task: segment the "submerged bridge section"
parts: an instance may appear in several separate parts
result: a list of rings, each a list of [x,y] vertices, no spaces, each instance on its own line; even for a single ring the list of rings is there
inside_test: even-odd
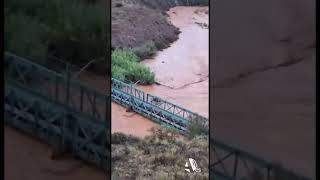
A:
[[[110,104],[111,99],[117,103],[129,108],[138,113],[161,124],[172,127],[182,133],[188,133],[188,123],[191,121],[196,121],[208,131],[209,123],[208,119],[190,111],[166,101],[158,97],[148,94],[130,85],[112,78],[111,98],[106,93],[102,93],[83,84],[73,79],[71,79],[11,53],[5,53],[4,59],[5,69],[5,96],[4,100],[5,110],[5,123],[15,127],[32,135],[55,147],[71,152],[76,156],[93,163],[101,167],[106,170],[110,170],[110,153],[111,149],[110,132]],[[210,138],[211,163],[210,168],[211,179],[216,180],[244,180],[248,179],[261,180],[307,180],[307,178],[303,177],[264,160],[258,158],[251,154],[217,140]]]
[[[112,100],[124,106],[129,108],[138,113],[158,123],[162,124],[166,126],[172,127],[182,133],[188,133],[188,123],[191,121],[196,121],[204,129],[204,133],[208,135],[209,129],[209,123],[208,119],[196,113],[190,111],[186,109],[164,100],[159,97],[146,93],[130,85],[115,79],[112,79],[112,90],[111,97],[112,95]]]

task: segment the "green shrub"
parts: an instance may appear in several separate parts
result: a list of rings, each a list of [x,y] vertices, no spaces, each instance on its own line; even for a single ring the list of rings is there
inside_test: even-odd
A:
[[[150,84],[154,83],[154,73],[153,73],[147,68],[138,62],[138,58],[131,50],[125,49],[116,49],[116,50],[112,52],[112,77],[123,81],[128,81],[135,82],[139,81],[140,84]]]
[[[156,46],[154,42],[149,42],[144,45],[140,47],[134,48],[132,50],[140,59],[141,60],[152,57],[156,52],[157,50]]]
[[[40,9],[40,8],[44,7],[44,4],[48,2],[47,1],[37,0],[27,0],[29,1],[21,0],[5,0],[5,6],[9,11],[9,13],[22,13],[29,16],[35,16]]]
[[[153,84],[154,82],[154,73],[153,73],[147,68],[140,64],[136,63],[132,63],[128,68],[127,80],[132,81],[130,82],[135,82],[139,81],[140,84]]]
[[[120,66],[122,67],[129,66],[130,63],[134,62],[138,62],[138,57],[131,51],[127,49],[117,49],[112,52],[112,66]]]
[[[75,64],[83,65],[94,59],[106,58],[106,50],[109,50],[108,43],[110,36],[107,35],[109,30],[107,26],[106,12],[91,1],[85,0],[34,0],[6,0],[5,3],[5,30],[5,41],[6,49],[16,52],[23,51],[22,55],[32,56],[36,55],[36,59],[41,53],[41,57],[54,56],[60,59],[68,60]],[[39,52],[31,52],[30,47],[34,49]],[[20,17],[11,17],[18,15]],[[27,40],[28,44],[25,43]]]
[[[4,35],[5,37],[5,50],[13,52],[21,56],[30,57],[38,60],[38,63],[44,63],[46,58],[47,50],[47,41],[48,31],[49,31],[48,27],[38,22],[30,17],[24,15],[20,13],[9,14],[6,18],[5,25],[5,31]]]
[[[112,77],[121,81],[126,81],[126,77],[127,71],[121,67],[119,66],[112,66]]]
[[[104,13],[94,5],[83,4],[81,3],[69,2],[70,4],[69,8],[61,8],[63,12],[58,13],[60,16],[60,20],[56,23],[53,24],[57,30],[52,32],[51,45],[54,49],[55,55],[56,56],[62,59],[72,60],[72,64],[80,64],[82,65],[93,59],[94,59],[106,56],[107,43],[106,30],[106,17]]]
[[[190,138],[193,138],[197,136],[206,135],[208,134],[208,130],[207,128],[203,126],[203,121],[204,119],[200,116],[195,116],[197,117],[189,118],[189,120],[187,128],[189,132],[188,134]]]

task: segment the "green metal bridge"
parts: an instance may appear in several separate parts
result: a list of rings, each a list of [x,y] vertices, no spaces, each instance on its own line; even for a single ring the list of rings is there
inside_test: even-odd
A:
[[[17,128],[34,136],[55,147],[70,152],[75,156],[92,163],[108,171],[110,170],[109,163],[110,159],[110,109],[111,99],[115,102],[129,108],[138,113],[158,123],[172,127],[182,133],[188,133],[187,127],[189,122],[196,119],[200,121],[201,126],[209,131],[209,123],[208,119],[190,111],[133,87],[133,86],[112,78],[111,98],[108,94],[94,89],[74,79],[51,70],[8,52],[4,54],[5,74],[5,96],[4,100],[5,110],[5,123]],[[210,166],[211,179],[218,180],[241,180],[250,179],[254,175],[259,176],[258,180],[273,180],[275,175],[278,175],[280,168],[282,177],[290,177],[290,179],[308,180],[306,178],[286,170],[239,149],[223,143],[210,137],[210,150],[213,161]]]
[[[28,133],[61,150],[70,152],[81,159],[91,162],[101,167],[106,170],[110,169],[109,165],[110,157],[110,105],[111,101],[109,96],[82,84],[27,60],[9,53],[5,53],[4,59],[5,71],[5,93],[4,97],[5,113],[5,123]]]

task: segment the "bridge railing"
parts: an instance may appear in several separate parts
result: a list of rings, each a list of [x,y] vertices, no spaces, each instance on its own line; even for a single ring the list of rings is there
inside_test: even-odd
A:
[[[61,152],[69,152],[78,157],[88,162],[95,164],[108,171],[110,170],[110,147],[111,143],[109,134],[110,130],[110,126],[106,126],[104,122],[95,118],[76,112],[72,109],[45,96],[40,95],[32,90],[13,81],[7,80],[5,86],[4,102],[5,110],[5,114],[4,119],[5,123],[12,126],[37,138],[54,147]]]
[[[112,78],[111,83],[113,88],[123,92],[132,96],[157,107],[160,109],[186,120],[191,121],[196,119],[200,121],[203,127],[207,128],[208,130],[209,126],[209,122],[208,119],[198,114],[169,102],[164,100],[161,98],[144,92],[134,87],[133,86],[118,80]]]
[[[249,153],[229,145],[223,143],[215,139],[210,138],[210,152],[211,156],[210,165],[210,171],[213,176],[213,179],[219,179],[234,180],[243,179],[266,180],[283,180],[287,179],[294,180],[308,180],[308,178],[295,173],[284,168],[279,165],[267,161],[257,157]]]
[[[98,119],[106,121],[110,121],[110,96],[107,95],[107,93],[103,94],[96,90],[85,85],[80,82],[69,77],[64,76],[23,58],[8,52],[5,52],[4,58],[5,70],[5,78],[15,81],[21,84],[26,87],[30,88],[34,91],[40,94],[48,97],[52,99],[69,107],[78,112],[84,113]]]
[[[57,148],[63,152],[65,151],[69,152],[85,161],[93,163],[108,171],[110,170],[110,148],[111,144],[110,135],[110,97],[95,90],[79,82],[64,76],[39,65],[10,53],[6,52],[4,56],[5,72],[5,92],[4,96],[5,114],[4,120],[7,124],[19,129],[32,135]]]

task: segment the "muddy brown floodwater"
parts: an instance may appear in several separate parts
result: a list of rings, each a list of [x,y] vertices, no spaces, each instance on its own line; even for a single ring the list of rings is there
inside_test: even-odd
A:
[[[100,180],[104,180],[109,179],[109,175],[104,172],[98,168],[87,164],[79,160],[69,157],[64,158],[60,160],[53,160],[50,158],[53,149],[49,146],[25,134],[20,132],[20,131],[5,125],[4,129],[5,143],[4,154],[5,152],[5,180],[22,180],[20,179],[28,180],[57,180],[55,179],[64,180],[85,180],[89,179]]]
[[[211,20],[210,26],[215,29],[210,35],[210,60],[210,69],[215,78],[210,77],[211,102],[210,111],[215,116],[211,133],[215,138],[220,139],[224,142],[254,154],[264,159],[278,163],[289,169],[315,180],[316,168],[315,164],[316,156],[316,105],[315,68],[316,60],[315,43],[315,16],[315,0],[300,1],[296,0],[270,0],[266,1],[246,0],[238,1],[224,0],[222,1],[214,1],[213,8],[210,8]]]
[[[208,117],[208,108],[209,104],[208,91],[208,75],[209,71],[208,66],[209,62],[208,53],[209,38],[208,25],[208,7],[188,7],[180,6],[172,8],[167,12],[169,16],[167,20],[180,29],[179,39],[168,48],[158,52],[153,59],[145,59],[142,63],[153,71],[156,77],[156,82],[161,85],[139,86],[137,87],[146,92],[157,96],[202,115]],[[132,112],[128,112],[123,108],[112,102],[112,132],[121,132],[138,136],[143,136],[148,134],[148,130],[159,125],[139,115]]]

